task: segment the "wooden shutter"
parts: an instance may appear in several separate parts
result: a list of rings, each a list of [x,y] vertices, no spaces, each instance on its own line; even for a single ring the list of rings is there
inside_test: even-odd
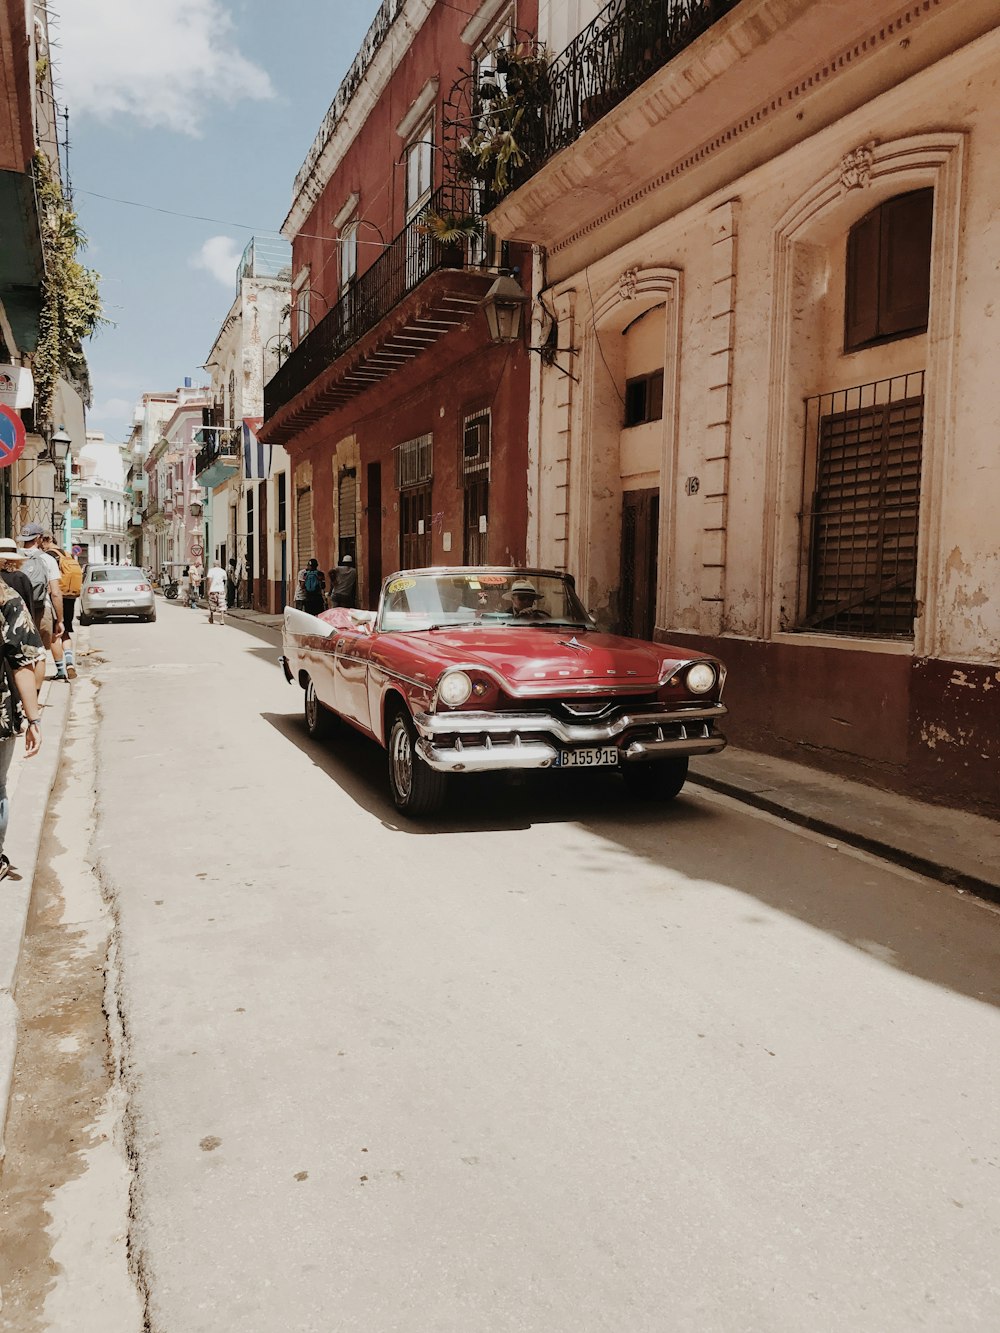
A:
[[[879,293],[879,335],[885,337],[919,332],[927,327],[930,290],[930,262],[933,207],[933,189],[926,189],[889,199],[881,208],[881,255]]]
[[[881,635],[911,635],[914,617],[923,407],[922,396],[822,417],[820,424],[817,488],[814,500],[810,612],[802,627],[818,627],[833,632]]]
[[[851,351],[872,341],[878,336],[879,257],[880,251],[880,209],[876,209],[853,226],[848,236],[846,274],[845,351]]]
[[[296,558],[299,569],[303,568],[314,553],[313,535],[311,509],[311,489],[307,488],[297,492],[296,499]]]

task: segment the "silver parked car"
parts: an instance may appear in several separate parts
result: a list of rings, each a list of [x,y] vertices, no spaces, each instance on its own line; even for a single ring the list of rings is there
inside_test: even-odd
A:
[[[90,565],[86,569],[80,597],[79,623],[85,625],[118,617],[134,617],[151,622],[157,618],[153,590],[147,574],[140,568],[124,566]]]

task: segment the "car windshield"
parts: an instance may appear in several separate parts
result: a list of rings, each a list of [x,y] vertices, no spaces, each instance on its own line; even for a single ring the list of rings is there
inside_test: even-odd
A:
[[[389,580],[384,590],[379,626],[381,631],[417,631],[441,628],[554,626],[588,628],[593,623],[578,599],[570,580],[563,575],[511,570],[506,572],[473,570],[401,574]]]
[[[93,583],[116,582],[135,582],[144,581],[146,577],[144,573],[140,568],[132,567],[95,568],[89,571],[89,581]]]

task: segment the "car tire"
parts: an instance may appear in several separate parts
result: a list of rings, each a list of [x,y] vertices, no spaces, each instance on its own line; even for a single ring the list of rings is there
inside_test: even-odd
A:
[[[429,767],[417,754],[415,733],[412,722],[405,710],[401,709],[395,713],[390,724],[387,744],[389,785],[396,808],[405,815],[415,817],[432,814],[442,806],[447,788],[447,776]]]
[[[328,738],[333,728],[333,716],[325,707],[318,698],[311,678],[307,678],[304,691],[304,716],[308,734],[314,739],[322,741]]]
[[[636,800],[665,802],[673,799],[681,792],[687,777],[689,761],[687,756],[679,756],[671,758],[623,764],[622,774],[628,795]]]

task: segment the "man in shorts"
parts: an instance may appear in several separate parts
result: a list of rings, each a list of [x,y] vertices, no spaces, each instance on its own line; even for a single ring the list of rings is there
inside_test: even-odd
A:
[[[220,624],[224,625],[227,600],[227,575],[216,557],[205,577],[206,589],[209,612],[209,623],[214,623],[217,617]]]

